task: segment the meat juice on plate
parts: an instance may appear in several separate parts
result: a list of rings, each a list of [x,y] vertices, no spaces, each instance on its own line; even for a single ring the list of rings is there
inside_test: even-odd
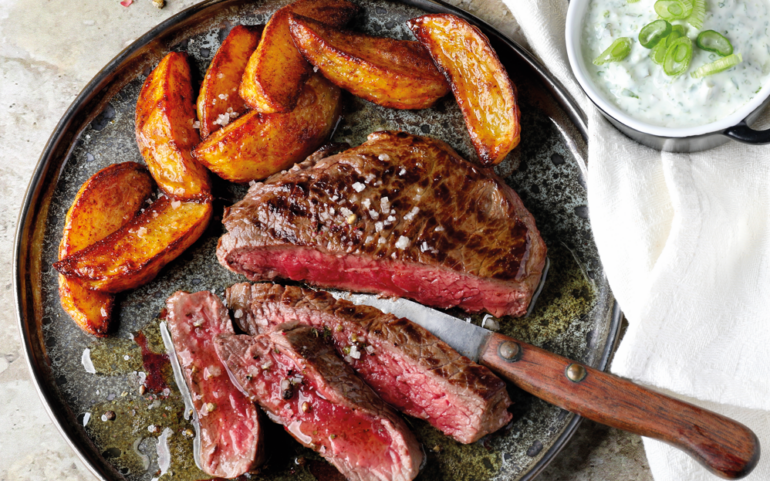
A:
[[[652,0],[644,0],[633,3],[626,0],[592,0],[583,22],[582,45],[587,71],[608,100],[633,117],[651,124],[668,127],[688,127],[708,124],[730,115],[754,98],[766,83],[770,69],[769,4],[767,0],[706,0],[705,19],[700,30],[684,20],[672,20],[671,25],[683,25],[686,35],[693,41],[691,65],[687,71],[676,77],[669,76],[650,57],[651,50],[642,46],[637,39],[642,28],[659,18]],[[719,54],[696,47],[695,41],[699,33],[707,30],[714,30],[728,39],[736,53],[740,53],[743,61],[727,70],[700,78],[693,78],[691,72],[720,58]],[[590,63],[617,39],[625,36],[632,40],[630,54],[622,60],[608,62],[598,66]]]

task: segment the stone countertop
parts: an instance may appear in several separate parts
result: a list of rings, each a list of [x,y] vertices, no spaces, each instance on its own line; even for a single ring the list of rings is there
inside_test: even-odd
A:
[[[198,2],[194,0],[170,0],[163,10],[156,9],[149,0],[137,0],[128,7],[121,6],[118,0],[0,0],[0,172],[0,265],[6,274],[0,287],[0,297],[6,307],[0,315],[0,403],[3,407],[0,418],[0,481],[47,480],[90,480],[95,479],[73,453],[49,419],[37,395],[24,360],[13,304],[12,273],[13,236],[22,199],[37,160],[57,122],[82,88],[106,63],[142,34],[163,20]],[[651,480],[640,437],[585,421],[571,442],[538,479],[566,481],[599,480]],[[523,41],[515,21],[500,0],[448,0],[453,4],[478,16],[518,41]]]

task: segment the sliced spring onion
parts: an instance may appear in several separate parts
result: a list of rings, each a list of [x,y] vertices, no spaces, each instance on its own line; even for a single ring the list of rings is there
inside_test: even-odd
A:
[[[742,57],[741,53],[735,53],[704,65],[703,65],[690,74],[694,78],[700,78],[724,71],[742,62]]]
[[[733,54],[733,47],[729,40],[719,33],[713,30],[707,30],[699,33],[699,34],[696,40],[696,45],[703,50],[716,53],[723,57]]]
[[[693,51],[692,46],[692,42],[689,37],[683,36],[670,43],[667,48],[663,64],[664,72],[670,76],[678,76],[685,72],[689,67],[692,57]]]
[[[689,17],[685,20],[698,30],[702,28],[705,17],[706,9],[706,0],[693,0],[693,10]]]
[[[683,20],[687,18],[692,14],[693,8],[692,0],[658,0],[654,6],[656,13],[663,19],[668,21],[679,20]]]
[[[659,19],[648,24],[641,29],[638,38],[641,45],[646,48],[650,49],[657,45],[660,41],[671,33],[672,27],[668,21]]]
[[[678,38],[685,35],[685,27],[681,25],[674,25],[672,28],[672,32],[665,38],[660,41],[652,50],[650,54],[651,61],[661,66],[663,63],[668,45]]]
[[[625,37],[621,37],[617,39],[593,61],[593,64],[598,66],[610,62],[620,61],[626,58],[631,52],[632,39]]]

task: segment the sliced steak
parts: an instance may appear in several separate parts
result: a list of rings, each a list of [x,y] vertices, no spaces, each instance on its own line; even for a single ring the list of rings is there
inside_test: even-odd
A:
[[[423,456],[420,446],[401,418],[372,391],[335,352],[333,347],[314,335],[309,327],[301,327],[277,332],[261,336],[223,336],[216,340],[217,352],[225,363],[234,382],[266,411],[271,419],[280,424],[300,443],[320,453],[349,480],[373,481],[378,480],[409,481],[417,475]]]
[[[469,312],[486,311],[496,316],[525,314],[539,282],[546,258],[546,247],[531,216],[515,192],[491,171],[479,168],[460,158],[449,146],[439,140],[393,132],[372,133],[366,143],[333,156],[309,159],[289,171],[252,186],[245,198],[226,211],[223,221],[228,233],[220,239],[217,252],[220,264],[253,280],[293,279],[321,286],[411,298],[423,304],[443,308],[458,306]]]
[[[406,414],[425,420],[444,433],[463,443],[470,443],[506,425],[513,418],[507,409],[511,404],[504,382],[485,367],[477,364],[462,356],[441,340],[420,326],[404,318],[400,319],[372,307],[355,305],[345,300],[337,300],[329,293],[266,283],[250,285],[243,283],[232,286],[227,292],[228,305],[235,310],[236,320],[244,331],[254,335],[272,331],[282,323],[295,322],[311,326],[322,336],[331,338],[337,350],[367,384],[388,403]]]
[[[260,465],[263,460],[263,444],[257,409],[254,404],[231,383],[225,367],[216,353],[213,341],[218,335],[235,334],[227,310],[216,296],[207,291],[192,294],[178,292],[168,299],[166,320],[173,342],[174,348],[197,414],[199,426],[199,443],[195,443],[199,452],[195,454],[202,470],[212,476],[224,478],[235,478]]]

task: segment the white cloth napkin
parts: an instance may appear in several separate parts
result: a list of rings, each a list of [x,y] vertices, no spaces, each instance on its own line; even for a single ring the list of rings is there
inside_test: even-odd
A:
[[[657,152],[632,141],[611,126],[584,95],[571,73],[564,44],[567,0],[503,0],[517,20],[531,49],[567,88],[588,113],[588,206],[595,239],[611,286],[630,324],[611,367],[612,372],[741,421],[756,432],[766,452],[748,480],[770,481],[770,255],[770,147],[749,147],[735,142],[698,154],[674,154]],[[645,438],[644,443],[652,474],[657,481],[697,481],[717,479],[686,454],[663,443]]]

